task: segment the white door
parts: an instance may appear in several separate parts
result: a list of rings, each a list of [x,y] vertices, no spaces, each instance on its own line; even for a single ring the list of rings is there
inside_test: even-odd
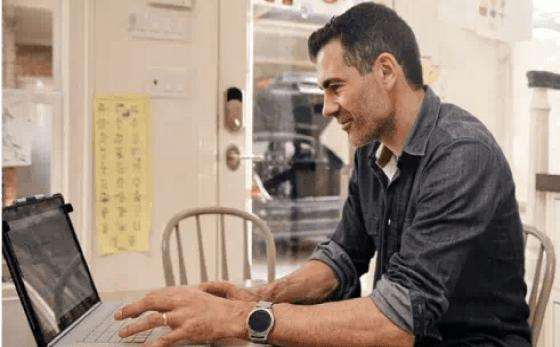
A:
[[[251,22],[252,8],[250,0],[219,0],[219,10],[218,59],[219,63],[218,106],[218,206],[232,207],[251,212],[250,192],[251,188],[252,142],[252,70],[251,66],[252,48]],[[226,254],[236,256],[228,256],[228,276],[233,279],[248,277],[244,271],[249,269],[245,263],[249,255],[248,240],[250,236],[244,234],[241,224],[227,226],[227,249]]]
[[[91,65],[91,94],[98,91],[109,93],[147,93],[151,95],[152,154],[152,228],[149,233],[149,250],[145,252],[123,252],[111,255],[101,255],[98,249],[97,230],[91,238],[91,269],[100,291],[146,289],[164,285],[161,270],[161,234],[168,221],[176,214],[186,209],[207,206],[229,206],[245,210],[249,191],[247,181],[251,162],[243,160],[237,170],[229,170],[226,165],[225,153],[229,145],[237,145],[241,156],[250,153],[250,113],[245,113],[239,121],[240,129],[231,131],[225,128],[224,117],[228,88],[235,88],[244,93],[250,93],[247,37],[249,0],[220,0],[194,1],[185,8],[159,6],[154,2],[140,6],[137,1],[87,0],[91,16],[91,46],[89,50]],[[243,233],[240,226],[238,231],[228,228],[228,252],[229,278],[236,279],[244,277],[243,266],[247,253]],[[180,41],[166,36],[161,31],[154,33],[163,18],[170,22],[172,18],[183,19],[188,36]],[[209,279],[216,279],[217,232],[205,232],[205,250]],[[190,77],[183,87],[189,91],[184,95],[169,95],[167,83],[173,91],[174,77],[178,71],[187,73]],[[198,260],[194,259],[186,265],[190,284],[198,281]],[[194,244],[197,240],[189,234],[182,239],[185,244]],[[151,21],[149,26],[142,21],[129,21],[147,17]],[[132,24],[141,26],[142,31],[127,27]],[[108,12],[117,20],[107,21]],[[145,272],[155,276],[146,277]]]

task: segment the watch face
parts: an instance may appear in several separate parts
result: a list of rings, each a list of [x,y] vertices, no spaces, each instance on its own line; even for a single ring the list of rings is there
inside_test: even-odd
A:
[[[271,323],[271,317],[267,311],[263,310],[258,310],[254,312],[253,312],[249,318],[249,327],[256,332],[262,333],[263,332],[267,330]]]

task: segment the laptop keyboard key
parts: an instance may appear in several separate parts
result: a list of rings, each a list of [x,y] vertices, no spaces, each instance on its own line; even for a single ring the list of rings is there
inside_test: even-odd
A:
[[[118,343],[123,341],[120,340],[124,340],[117,334],[113,335],[109,341],[109,342],[114,343]]]

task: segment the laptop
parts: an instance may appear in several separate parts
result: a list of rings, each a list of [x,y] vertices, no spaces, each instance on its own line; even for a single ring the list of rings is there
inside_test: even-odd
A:
[[[125,303],[110,303],[101,301],[69,216],[73,209],[71,204],[66,204],[61,193],[50,196],[35,196],[16,201],[13,206],[3,208],[3,243],[2,250],[32,332],[39,347],[64,346],[120,346],[139,345],[153,341],[170,329],[161,327],[123,339],[117,336],[121,326],[129,321],[115,321],[112,314]],[[232,340],[231,345],[252,345],[244,341]],[[197,345],[186,343],[180,345],[190,346]]]

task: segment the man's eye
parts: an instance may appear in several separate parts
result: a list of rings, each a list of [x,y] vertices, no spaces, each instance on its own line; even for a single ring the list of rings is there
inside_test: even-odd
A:
[[[332,85],[331,88],[331,90],[335,92],[339,90],[340,89],[340,85]]]

